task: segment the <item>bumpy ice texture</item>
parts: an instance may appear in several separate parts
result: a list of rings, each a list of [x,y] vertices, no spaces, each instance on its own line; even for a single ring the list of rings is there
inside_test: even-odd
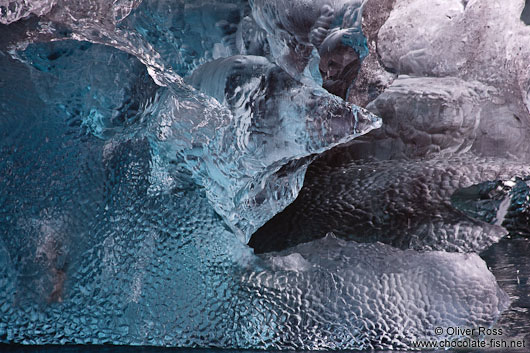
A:
[[[509,302],[477,255],[403,252],[381,244],[365,245],[328,238],[283,252],[256,257],[242,240],[297,196],[310,156],[379,126],[375,116],[324,91],[345,97],[368,48],[360,27],[361,3],[354,1],[204,1],[126,0],[54,1],[50,2],[10,1],[7,7],[0,3],[0,73],[0,150],[0,312],[0,341],[30,344],[61,343],[99,343],[275,349],[362,348],[406,348],[414,338],[432,336],[433,325],[460,326],[491,325]],[[441,97],[450,103],[460,99],[473,108],[482,97],[483,86],[472,83]],[[447,115],[440,114],[442,126],[454,126]],[[286,17],[281,9],[287,7],[301,16]],[[467,140],[458,137],[454,143],[467,149]],[[474,114],[461,130],[466,133],[474,121]],[[441,147],[451,149],[451,139]]]
[[[460,254],[441,252],[426,252],[420,253],[410,250],[402,251],[380,243],[362,244],[338,239],[331,234],[322,239],[303,244],[278,253],[271,253],[261,256],[271,265],[272,270],[251,274],[244,279],[254,282],[251,287],[253,291],[265,295],[264,301],[269,301],[269,293],[282,304],[277,325],[282,329],[281,346],[293,349],[374,349],[407,348],[413,340],[432,336],[432,330],[439,324],[443,326],[458,323],[466,327],[490,322],[493,313],[501,313],[507,306],[507,296],[498,286],[482,259],[477,254]],[[459,299],[465,297],[469,300],[464,303]]]
[[[524,176],[530,174],[530,168],[525,164],[504,159],[480,158],[470,155],[464,155],[459,157],[422,159],[410,161],[360,161],[334,165],[321,163],[315,165],[309,170],[304,187],[296,200],[281,213],[254,234],[249,244],[259,252],[281,249],[321,237],[321,233],[332,232],[342,238],[360,241],[381,241],[398,247],[422,250],[443,250],[463,252],[480,252],[507,234],[506,229],[497,224],[460,210],[452,203],[453,195],[463,188],[490,181],[508,181],[515,176]]]

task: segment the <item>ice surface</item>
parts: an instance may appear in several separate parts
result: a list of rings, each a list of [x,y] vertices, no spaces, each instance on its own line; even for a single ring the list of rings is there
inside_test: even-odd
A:
[[[509,301],[478,256],[424,250],[480,251],[511,229],[525,231],[528,198],[525,177],[530,172],[523,162],[455,155],[465,151],[497,155],[496,146],[523,157],[529,149],[525,142],[529,84],[525,58],[528,27],[506,21],[523,12],[522,2],[499,7],[491,0],[460,5],[435,3],[443,12],[429,15],[436,31],[425,33],[425,41],[399,22],[400,16],[420,28],[425,24],[415,13],[430,6],[424,0],[384,2],[380,16],[374,1],[334,0],[269,1],[67,0],[34,2],[20,1],[0,2],[0,342],[31,344],[114,344],[267,349],[303,349],[408,348],[413,339],[432,336],[434,326],[492,326]],[[358,97],[388,119],[380,140],[367,137],[362,143],[392,142],[390,150],[412,158],[427,155],[429,159],[358,162],[314,168],[299,199],[276,219],[291,215],[268,240],[285,235],[292,245],[324,236],[330,230],[347,239],[384,241],[403,248],[411,247],[425,251],[401,250],[380,243],[364,244],[327,237],[277,253],[257,255],[245,244],[252,232],[290,203],[300,190],[308,163],[318,154],[380,126],[376,116],[338,97]],[[516,182],[476,212],[476,194],[461,202],[461,192],[487,181]],[[409,54],[415,44],[434,50],[433,57],[463,48],[458,39],[470,25],[469,50],[464,52],[464,61],[450,57],[439,67],[426,55]],[[455,29],[442,25],[446,14],[464,18]],[[363,26],[361,9],[371,18]],[[491,21],[493,29],[483,29],[483,21]],[[482,31],[495,37],[482,41]],[[475,61],[474,51],[487,53]],[[404,75],[448,76],[411,78]],[[501,32],[514,35],[504,41]],[[408,141],[404,132],[415,131]]]
[[[293,77],[299,80],[319,83],[328,81],[337,81],[340,74],[348,75],[345,81],[354,79],[361,61],[367,54],[367,44],[361,28],[361,0],[328,0],[324,1],[306,0],[287,1],[281,0],[253,0],[251,3],[254,19],[267,32],[272,56],[275,62]],[[327,86],[332,88],[332,82],[328,82]],[[339,87],[336,93],[343,93]],[[320,61],[321,56],[324,60]]]
[[[261,295],[259,302],[276,304],[279,319],[274,322],[281,334],[274,346],[292,349],[373,349],[406,348],[414,338],[433,337],[433,328],[437,326],[448,327],[456,323],[465,327],[488,325],[492,318],[491,313],[499,313],[507,306],[507,296],[499,288],[482,259],[476,254],[454,254],[442,252],[427,252],[421,253],[410,250],[402,251],[380,243],[366,244],[345,241],[328,234],[326,238],[299,245],[283,252],[266,254],[261,257],[275,269],[246,275],[244,280],[249,289],[249,295]],[[285,265],[287,257],[291,259],[288,267],[279,268],[278,261]]]
[[[83,113],[46,103],[39,95],[55,69],[38,71],[2,55],[2,75],[24,89],[3,104],[1,115],[2,150],[1,169],[7,171],[1,180],[0,275],[0,341],[30,344],[102,343],[180,346],[214,346],[228,348],[334,348],[406,347],[410,339],[431,333],[433,321],[456,325],[490,324],[508,302],[477,256],[401,253],[382,245],[347,244],[331,238],[286,253],[257,257],[229,231],[208,200],[204,188],[197,186],[191,173],[183,167],[174,175],[175,185],[171,192],[150,192],[153,166],[157,151],[142,135],[118,140],[122,127],[104,139],[81,129]],[[66,42],[50,45],[54,50],[69,49],[54,61],[65,80],[70,77],[62,63],[81,57],[92,58],[89,70],[105,73],[108,78],[127,71],[131,78],[124,86],[146,75],[128,54],[100,46]],[[392,320],[413,315],[417,303],[428,303],[425,314],[434,321],[411,320],[402,325],[407,331],[394,330]],[[391,308],[385,296],[380,296],[381,302],[373,302],[373,296],[384,291],[414,295],[410,300],[398,301]],[[114,107],[131,95],[109,94],[105,107]],[[64,102],[86,99],[85,93],[71,85],[73,98],[65,98]],[[37,47],[31,57],[46,57],[44,47]],[[386,273],[381,264],[394,261],[392,273]],[[102,113],[112,117],[116,109],[102,109]],[[98,92],[98,82],[93,82],[91,92]],[[114,89],[106,82],[100,82],[111,93]],[[1,86],[4,97],[11,86]],[[33,104],[22,104],[29,96]],[[97,98],[91,104],[103,106]],[[185,162],[175,160],[181,168]],[[470,302],[469,297],[481,299]]]
[[[416,160],[360,161],[332,165],[318,164],[310,168],[303,188],[295,201],[252,236],[249,244],[259,252],[281,249],[321,237],[328,232],[334,232],[338,237],[360,241],[381,241],[398,247],[422,250],[442,250],[464,252],[480,252],[507,234],[506,229],[477,217],[466,215],[452,205],[453,194],[466,187],[493,180],[508,180],[515,176],[524,177],[530,173],[528,165],[517,161],[477,158],[469,154],[457,157],[440,157]]]
[[[139,133],[146,137],[157,151],[159,157],[153,168],[153,190],[174,185],[170,178],[175,159],[181,160],[192,172],[197,182],[206,187],[208,198],[230,227],[246,242],[255,230],[294,199],[300,189],[308,160],[298,163],[294,161],[350,140],[379,126],[378,120],[372,115],[329,94],[321,88],[304,86],[285,75],[278,69],[273,73],[247,77],[249,90],[255,89],[256,80],[264,80],[263,92],[247,92],[243,99],[251,99],[251,95],[277,95],[271,102],[257,106],[252,102],[242,110],[228,109],[215,100],[199,94],[184,83],[178,73],[185,74],[207,60],[232,54],[238,50],[256,51],[245,43],[244,33],[237,27],[246,10],[238,1],[220,3],[213,6],[208,2],[192,3],[184,0],[175,4],[164,1],[149,1],[141,4],[130,4],[128,17],[119,20],[108,15],[110,5],[102,3],[70,3],[66,6],[59,6],[47,16],[57,28],[52,32],[52,39],[57,39],[59,26],[67,26],[66,37],[111,46],[131,55],[147,66],[147,71],[157,85],[168,87],[168,90],[144,89],[150,83],[132,83],[131,91],[140,88],[135,94],[146,95],[133,102],[142,104],[133,118],[146,124],[127,124],[127,131],[119,131],[125,137]],[[101,110],[123,110],[127,107],[108,107],[107,97],[88,92],[91,88],[82,85],[76,89],[85,93],[84,122],[96,136],[106,138],[103,134],[115,133],[116,120],[124,119],[119,111],[108,115]],[[239,62],[233,67],[231,58],[224,61],[218,59],[198,71],[210,70],[218,64],[220,72],[227,73],[217,82],[211,82],[216,87],[224,87],[224,80],[231,80],[236,73],[229,70],[252,71],[251,63]],[[202,48],[195,48],[190,52],[182,49],[197,42],[207,47],[214,46],[217,40],[233,48],[220,54],[208,53]],[[281,89],[277,81],[298,92],[297,99],[292,101],[281,96]],[[92,10],[101,20],[93,23],[86,15],[88,6],[94,6]],[[267,145],[259,134],[278,135]],[[40,31],[33,40],[50,40],[49,35]],[[57,61],[53,50],[43,61]],[[257,28],[247,36],[254,38],[260,35]],[[198,41],[196,36],[205,36],[213,42]],[[91,106],[94,99],[103,106],[99,109]],[[117,3],[110,6],[115,10],[126,5]],[[173,8],[175,17],[163,15]],[[245,25],[255,28],[255,24],[247,20]],[[64,95],[60,93],[53,99],[62,100]],[[268,87],[267,78],[276,82]],[[189,23],[174,23],[186,18]],[[170,36],[160,40],[162,32]],[[73,75],[74,70],[59,75]],[[131,93],[118,91],[117,96]],[[219,36],[212,35],[215,29],[219,31]],[[103,87],[103,91],[117,87]],[[198,72],[194,80],[200,80]],[[282,167],[293,161],[279,173]]]
[[[133,13],[120,24],[120,28],[135,33],[139,33],[143,40],[151,44],[156,51],[179,75],[184,76],[190,73],[198,66],[211,60],[238,54],[246,54],[253,51],[259,52],[259,40],[253,40],[263,33],[249,17],[250,9],[246,1],[239,0],[211,1],[202,1],[180,0],[176,1],[160,0],[148,0],[143,2]]]
[[[210,62],[198,68],[187,82],[230,108],[235,118],[224,138],[211,141],[203,157],[208,179],[202,182],[217,211],[226,218],[236,231],[242,231],[246,243],[252,233],[273,216],[294,200],[301,186],[308,160],[293,171],[279,170],[289,162],[322,152],[338,144],[347,142],[381,125],[380,120],[365,110],[347,103],[318,87],[301,85],[278,67],[270,63],[266,58],[254,56],[235,56]],[[220,155],[223,159],[214,159],[207,155]]]
[[[492,114],[482,116],[480,130],[482,135],[473,148],[477,153],[493,156],[500,153],[509,153],[527,159],[529,155],[528,145],[521,142],[528,139],[528,131],[525,127],[530,121],[530,109],[529,98],[530,76],[529,63],[526,59],[530,54],[530,27],[526,26],[520,19],[525,4],[524,0],[511,1],[501,4],[494,0],[472,1],[465,3],[459,0],[441,1],[420,0],[408,1],[398,0],[388,19],[379,31],[377,49],[383,65],[397,73],[414,76],[457,77],[469,82],[477,81],[497,89],[497,93],[491,95],[491,105],[484,109]]]

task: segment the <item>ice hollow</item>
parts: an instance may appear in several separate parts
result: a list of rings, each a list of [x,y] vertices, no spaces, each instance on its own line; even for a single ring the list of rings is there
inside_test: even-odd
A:
[[[524,177],[530,173],[530,168],[524,163],[502,159],[481,158],[468,154],[448,158],[437,157],[414,160],[352,161],[325,165],[324,161],[313,165],[309,170],[303,187],[297,199],[282,212],[276,216],[253,235],[249,243],[257,252],[263,252],[283,249],[296,244],[318,238],[331,231],[339,237],[363,242],[380,241],[405,249],[454,251],[461,252],[481,252],[509,232],[499,224],[489,223],[479,217],[471,216],[454,207],[452,199],[454,194],[461,189],[483,182],[495,180],[507,181],[516,176]]]

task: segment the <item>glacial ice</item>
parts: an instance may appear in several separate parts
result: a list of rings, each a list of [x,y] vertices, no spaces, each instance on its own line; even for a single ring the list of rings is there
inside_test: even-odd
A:
[[[381,125],[379,118],[361,108],[348,104],[319,87],[301,85],[278,67],[270,63],[266,58],[254,56],[235,56],[213,61],[198,68],[188,80],[191,85],[229,107],[235,118],[229,136],[210,144],[204,160],[208,180],[203,181],[208,196],[217,210],[235,230],[243,233],[245,243],[251,234],[273,216],[294,200],[302,184],[305,169],[309,161],[297,166],[298,171],[279,174],[280,169],[289,162],[320,153],[341,143],[347,142]],[[223,155],[223,160],[208,160],[208,155]],[[236,141],[236,146],[226,145],[226,141]]]
[[[229,230],[210,204],[203,187],[197,185],[190,171],[184,168],[179,169],[172,192],[149,192],[156,150],[142,134],[127,139],[103,138],[80,132],[82,120],[70,111],[39,98],[40,86],[51,71],[38,71],[2,55],[2,75],[25,89],[10,103],[5,101],[2,113],[2,170],[8,171],[2,180],[0,262],[0,291],[1,295],[0,338],[3,342],[31,344],[102,343],[183,346],[214,346],[228,348],[271,348],[282,349],[406,347],[414,337],[430,336],[434,322],[464,325],[490,324],[507,304],[506,297],[477,256],[409,252],[405,256],[396,250],[380,244],[364,245],[329,238],[294,249],[290,252],[257,257]],[[102,46],[64,42],[54,49],[63,48],[67,58],[90,57],[92,65],[76,77],[96,70],[111,78],[125,66],[107,64],[109,59],[129,59],[129,69],[139,68],[128,55]],[[372,296],[385,291],[410,295],[411,299],[391,302],[381,295],[375,303]],[[432,321],[418,320],[414,313],[419,302],[427,304],[425,313]],[[117,106],[122,96],[108,95],[117,100],[106,107]],[[404,331],[391,329],[394,319]],[[395,264],[389,273],[384,264],[389,261]],[[33,104],[21,104],[28,96],[34,99]],[[11,139],[26,142],[17,146],[10,143]],[[72,88],[81,103],[84,95]],[[3,85],[1,93],[4,97],[10,87]],[[139,70],[130,77],[147,75]],[[17,173],[22,169],[28,174],[23,178]],[[331,297],[337,305],[327,305]],[[53,61],[60,67],[61,57]],[[110,109],[101,111],[112,116]]]
[[[271,54],[275,62],[294,78],[306,82],[324,83],[324,87],[332,87],[332,92],[344,97],[345,93],[341,89],[333,90],[333,81],[339,80],[340,75],[346,75],[345,80],[353,80],[356,76],[359,64],[367,54],[367,44],[361,28],[362,8],[362,2],[358,0],[328,0],[324,1],[306,0],[288,2],[280,0],[250,0],[253,15],[257,22],[266,32]]]
[[[462,212],[452,201],[453,195],[463,189],[479,183],[498,180],[507,181],[514,177],[523,177],[529,175],[530,167],[525,163],[498,158],[483,158],[468,154],[449,157],[435,157],[413,160],[349,161],[343,156],[342,163],[332,164],[316,163],[308,171],[303,188],[296,200],[253,235],[249,243],[257,252],[262,252],[286,248],[304,242],[320,238],[329,231],[341,238],[359,241],[380,241],[403,249],[430,250],[441,250],[461,252],[481,252],[508,233],[501,225]]]
[[[435,326],[490,326],[510,302],[478,255],[445,252],[481,251],[508,232],[527,232],[529,167],[520,160],[530,154],[526,142],[530,84],[526,61],[528,26],[508,21],[523,14],[522,0],[498,8],[493,0],[462,2],[316,0],[206,0],[106,0],[0,1],[0,343],[45,344],[116,344],[263,349],[406,349],[417,338],[433,338]],[[404,21],[422,29],[426,22],[415,14],[432,5],[441,10],[428,16],[434,29],[419,37]],[[375,114],[343,100],[361,101],[384,119],[384,129]],[[277,251],[257,256],[246,243],[250,240],[255,249]],[[483,29],[485,19],[493,28]]]

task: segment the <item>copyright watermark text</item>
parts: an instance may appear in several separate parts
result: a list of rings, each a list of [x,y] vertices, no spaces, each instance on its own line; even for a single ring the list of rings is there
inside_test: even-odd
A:
[[[478,327],[469,328],[467,327],[435,327],[433,330],[434,336],[439,336],[436,338],[432,338],[421,340],[412,341],[412,347],[422,349],[512,349],[517,350],[527,348],[525,340],[509,339],[503,337],[503,330],[498,328]]]

